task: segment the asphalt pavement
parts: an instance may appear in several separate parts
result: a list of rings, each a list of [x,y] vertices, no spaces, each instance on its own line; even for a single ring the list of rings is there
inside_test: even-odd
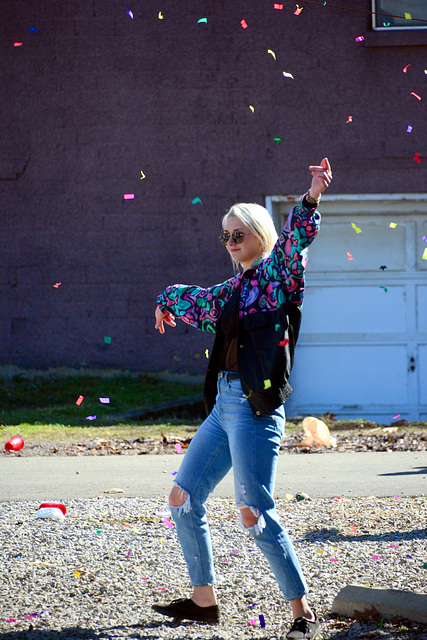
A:
[[[20,457],[12,455],[0,458],[0,502],[28,500],[53,501],[92,498],[102,495],[136,497],[167,496],[172,486],[174,472],[178,470],[181,456],[177,454],[163,455],[133,455],[58,457]],[[427,494],[427,452],[367,452],[347,453],[328,452],[304,454],[280,454],[278,463],[276,487],[276,497],[283,497],[288,493],[306,492],[310,497],[358,497],[419,496]],[[212,496],[216,497],[234,498],[232,470],[218,486]],[[110,493],[110,489],[121,489],[124,493]]]

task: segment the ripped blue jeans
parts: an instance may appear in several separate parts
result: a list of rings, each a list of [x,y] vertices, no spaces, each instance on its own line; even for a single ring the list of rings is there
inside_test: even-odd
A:
[[[292,600],[302,597],[308,590],[294,547],[280,521],[273,498],[278,455],[285,424],[285,413],[282,405],[273,414],[262,417],[254,417],[248,402],[243,393],[240,380],[220,378],[218,382],[218,393],[213,410],[197,431],[183,459],[175,480],[176,485],[182,490],[183,504],[178,507],[170,507],[193,586],[204,586],[216,583],[211,540],[205,505],[208,496],[233,466],[236,504],[237,509],[248,507],[258,519],[254,526],[246,528],[267,559],[285,599]]]

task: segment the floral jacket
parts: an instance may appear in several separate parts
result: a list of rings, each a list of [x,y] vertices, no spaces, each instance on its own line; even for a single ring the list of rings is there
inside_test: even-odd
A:
[[[319,212],[303,198],[302,202],[293,208],[289,215],[283,230],[271,253],[256,266],[221,283],[207,288],[191,285],[176,284],[168,287],[156,300],[162,310],[166,309],[189,324],[201,330],[214,332],[224,306],[236,290],[240,290],[239,311],[238,354],[239,371],[243,390],[255,416],[262,416],[270,413],[286,400],[292,390],[288,382],[293,363],[294,352],[299,330],[305,284],[304,276],[308,257],[308,247],[318,233],[321,218]],[[215,342],[208,367],[205,385],[205,403],[209,414],[215,402],[219,358],[218,346]]]

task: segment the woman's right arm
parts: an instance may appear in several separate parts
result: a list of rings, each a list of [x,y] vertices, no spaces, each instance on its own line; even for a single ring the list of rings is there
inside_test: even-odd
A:
[[[216,323],[224,305],[233,291],[234,277],[222,283],[208,288],[204,288],[193,285],[178,284],[167,287],[163,293],[157,297],[156,322],[155,328],[160,330],[160,334],[164,332],[163,322],[175,327],[175,317],[179,317],[185,322],[201,330],[215,332]]]

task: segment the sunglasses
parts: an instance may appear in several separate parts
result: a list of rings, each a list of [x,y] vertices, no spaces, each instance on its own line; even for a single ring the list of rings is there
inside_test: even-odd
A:
[[[245,236],[250,234],[246,234],[240,231],[234,231],[231,235],[227,232],[223,232],[219,237],[219,240],[226,246],[231,236],[236,245],[242,243]]]

